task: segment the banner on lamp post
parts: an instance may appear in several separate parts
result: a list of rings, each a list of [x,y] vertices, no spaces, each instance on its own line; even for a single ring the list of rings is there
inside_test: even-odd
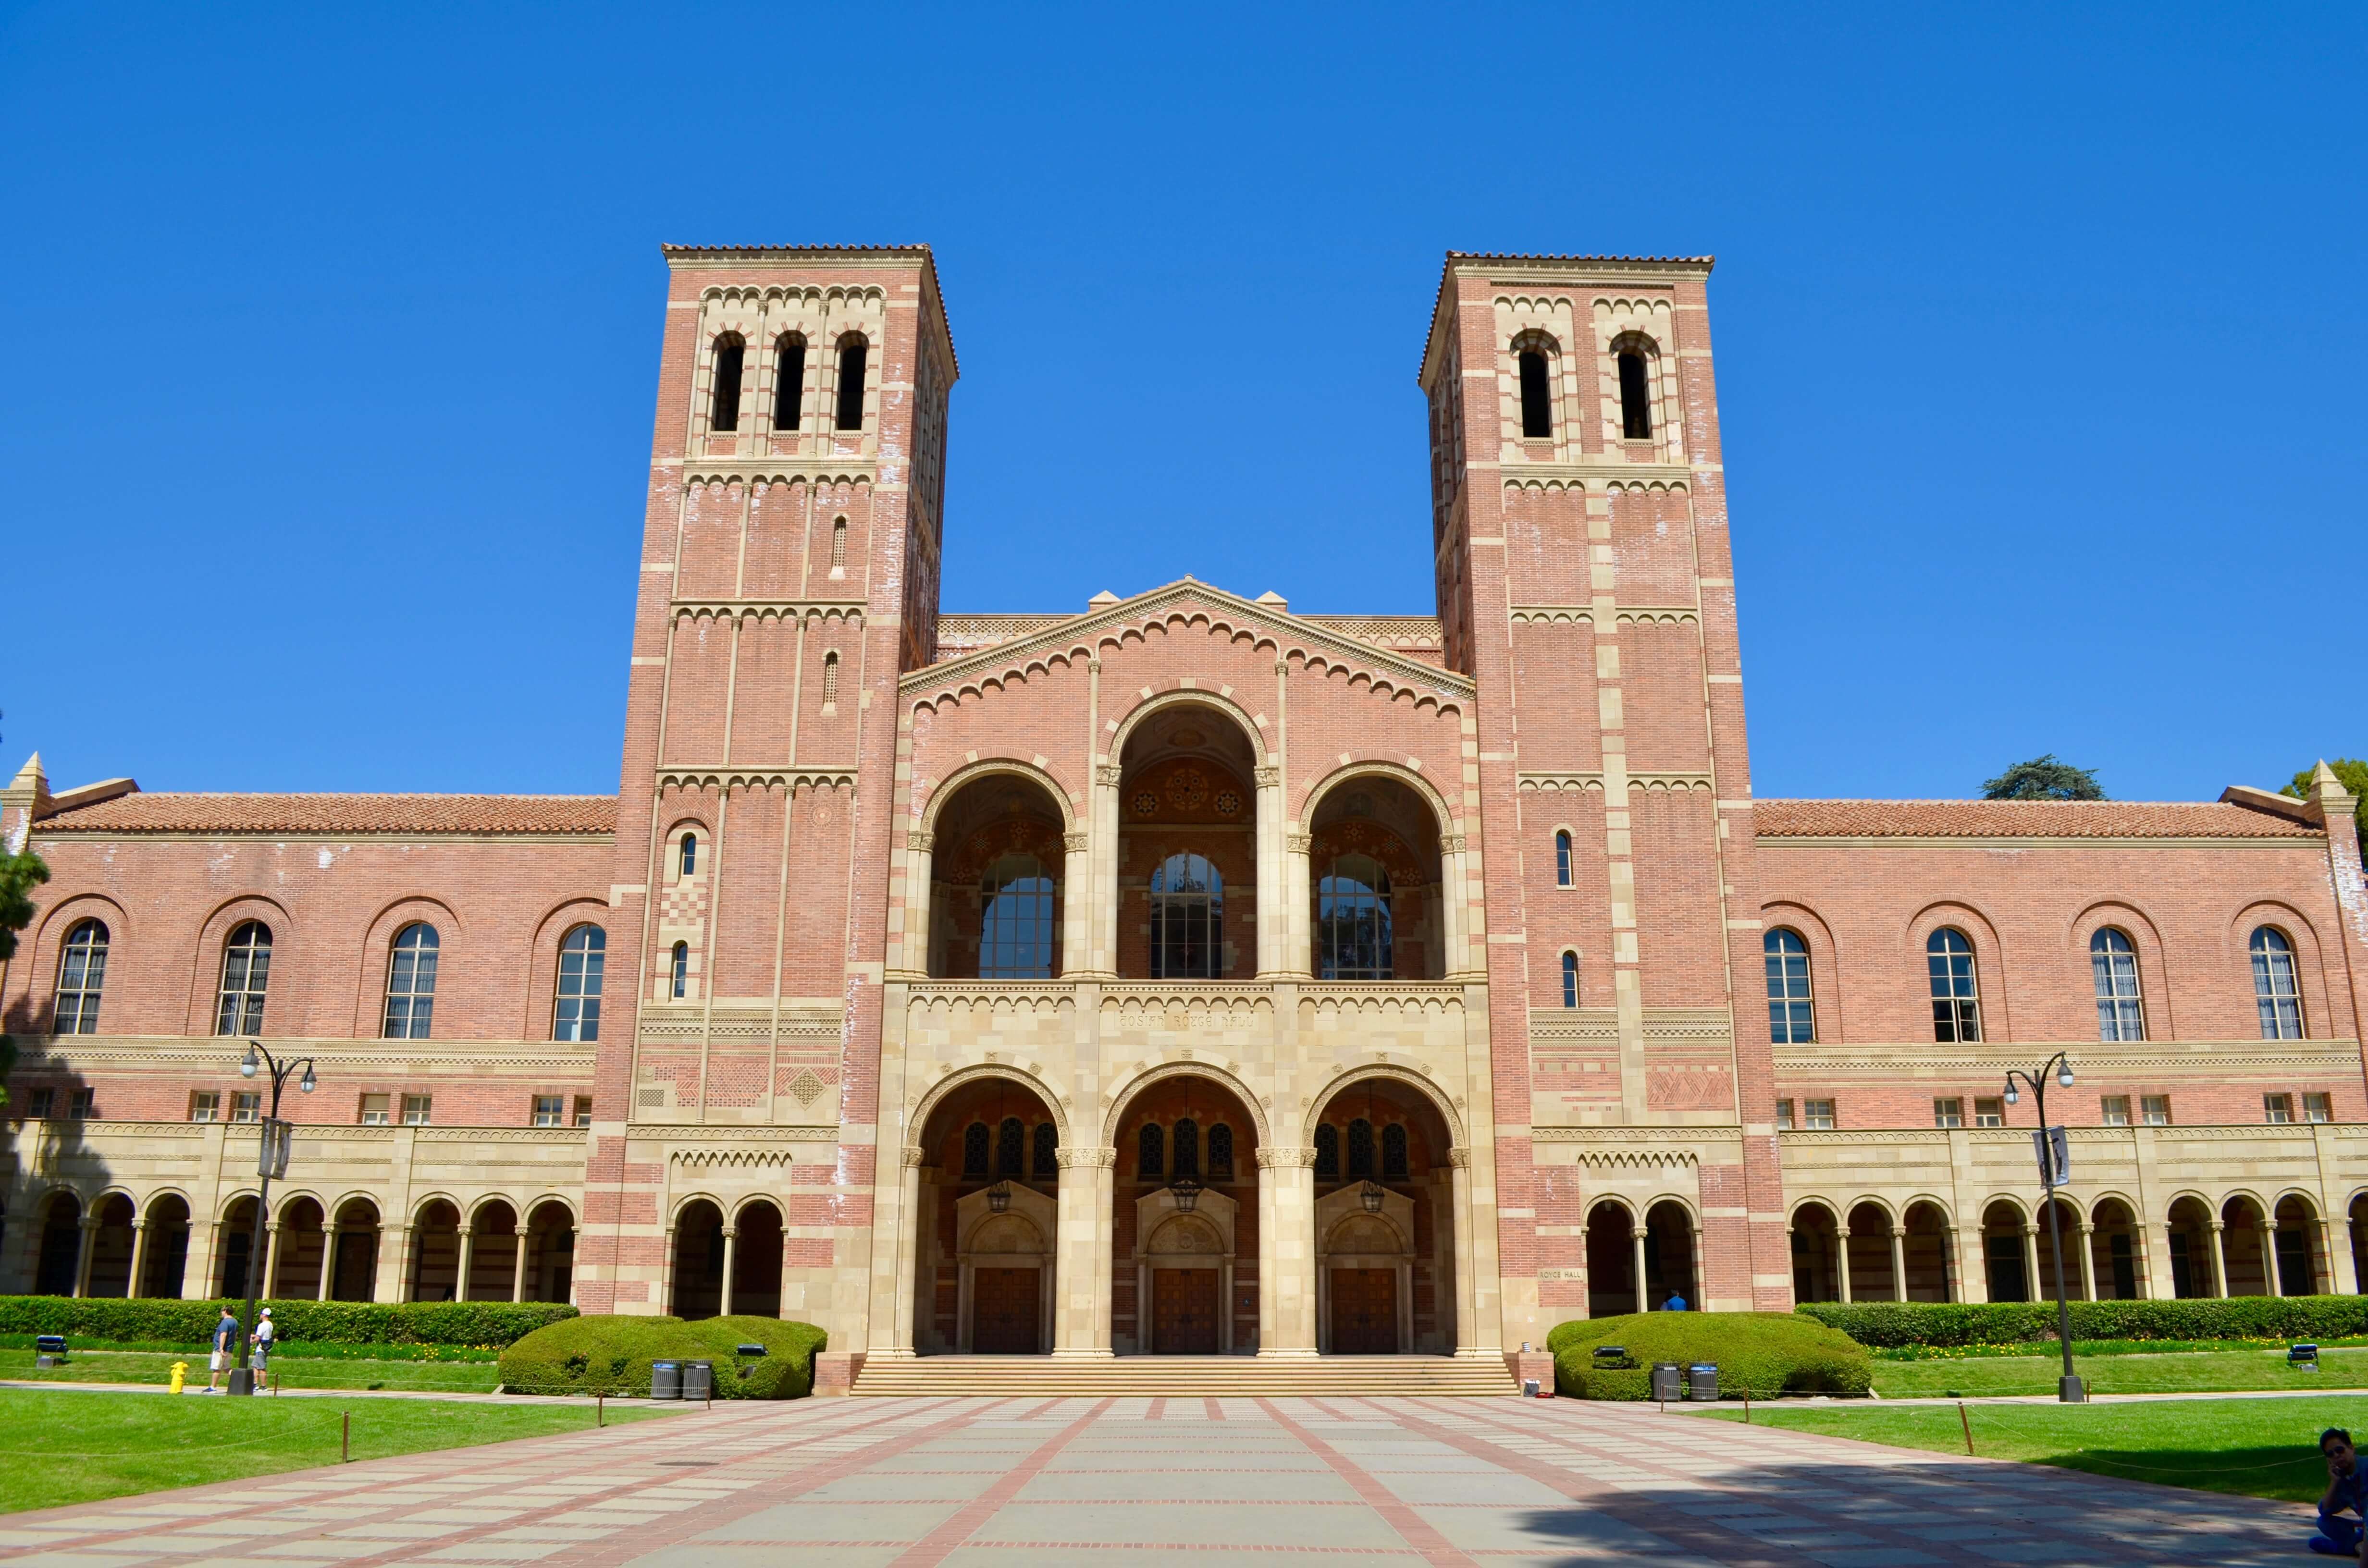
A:
[[[2068,1132],[2063,1125],[2035,1130],[2032,1133],[2043,1186],[2051,1189],[2067,1186],[2069,1177],[2069,1157]]]
[[[260,1125],[261,1138],[258,1153],[257,1174],[274,1179],[282,1179],[286,1176],[292,1149],[292,1123],[282,1119],[267,1118]]]

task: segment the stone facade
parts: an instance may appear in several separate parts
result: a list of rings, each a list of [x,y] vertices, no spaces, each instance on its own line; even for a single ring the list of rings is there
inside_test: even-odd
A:
[[[2075,1131],[2062,1224],[2082,1290],[2102,1295],[2355,1289],[2353,1204],[2368,1180],[2360,1017],[2368,914],[2349,801],[2328,775],[2307,801],[2239,789],[2196,805],[1754,801],[1702,260],[1450,256],[1419,369],[1432,445],[1436,618],[1304,616],[1190,579],[1064,614],[939,615],[946,415],[958,363],[927,250],[676,249],[671,269],[618,796],[594,799],[157,795],[122,779],[53,795],[35,761],[0,798],[0,824],[53,867],[0,1003],[27,1051],[12,1081],[0,1290],[208,1295],[262,1266],[281,1295],[572,1299],[589,1312],[771,1312],[824,1324],[841,1362],[942,1353],[1453,1354],[1491,1360],[1565,1318],[1683,1295],[1709,1309],[1782,1308],[1803,1295],[1982,1299],[2039,1281],[2030,1103],[1991,1106],[2007,1074],[2068,1051],[2078,1075],[2048,1107]],[[291,1097],[295,1155],[253,1259],[256,1085],[235,1072],[246,1033],[316,1065],[318,1092]]]

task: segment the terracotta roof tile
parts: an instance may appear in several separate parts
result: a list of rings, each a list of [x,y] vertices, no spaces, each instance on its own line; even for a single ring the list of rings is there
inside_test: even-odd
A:
[[[1760,800],[1754,804],[1755,835],[1759,838],[1817,837],[2138,837],[2311,838],[2323,835],[2321,828],[2237,805],[2210,802],[2040,801],[1828,800]]]
[[[614,796],[582,796],[380,794],[258,794],[138,792],[44,817],[35,824],[35,833],[157,833],[424,835],[529,834],[605,834],[614,832],[618,806]]]

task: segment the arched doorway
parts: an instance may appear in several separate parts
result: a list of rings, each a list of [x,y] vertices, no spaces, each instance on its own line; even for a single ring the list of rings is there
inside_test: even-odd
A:
[[[2101,1199],[2092,1209],[2093,1231],[2089,1237],[2092,1273],[2100,1300],[2136,1300],[2144,1298],[2142,1236],[2132,1207],[2117,1198]]]
[[[783,1225],[780,1209],[769,1199],[755,1199],[742,1204],[734,1216],[727,1276],[730,1285],[729,1298],[721,1304],[721,1314],[780,1317],[783,1257]]]
[[[2271,1237],[2278,1294],[2291,1296],[2314,1295],[2320,1292],[2321,1273],[2317,1266],[2317,1217],[2312,1205],[2301,1194],[2288,1194],[2276,1203]]]
[[[1430,1096],[1401,1078],[1369,1073],[1344,1082],[1321,1103],[1313,1127],[1317,1348],[1330,1354],[1449,1354],[1456,1345],[1452,1132]]]
[[[99,1298],[122,1298],[131,1295],[135,1234],[133,1224],[137,1213],[129,1196],[117,1192],[102,1198],[95,1209],[97,1225],[91,1238],[91,1255],[85,1294]]]
[[[167,1193],[151,1199],[146,1218],[144,1246],[136,1294],[152,1299],[179,1299],[183,1294],[192,1219],[187,1200],[179,1195]]]
[[[2032,1245],[2032,1256],[2035,1267],[2036,1300],[2054,1303],[2059,1297],[2056,1260],[2060,1250],[2061,1265],[2061,1296],[2071,1301],[2084,1300],[2088,1287],[2083,1276],[2082,1250],[2084,1244],[2081,1212],[2070,1199],[2059,1195],[2043,1204],[2037,1214]],[[2051,1211],[2055,1228],[2051,1238]]]
[[[1112,1343],[1118,1354],[1246,1354],[1258,1346],[1259,1301],[1257,1124],[1227,1086],[1195,1073],[1156,1077],[1128,1099],[1116,1120],[1113,1201]]]
[[[1844,1243],[1850,1262],[1848,1299],[1855,1301],[1891,1301],[1900,1299],[1895,1292],[1896,1278],[1891,1243],[1893,1221],[1890,1212],[1879,1203],[1862,1200],[1849,1210],[1849,1234]]]
[[[1643,1309],[1636,1277],[1635,1217],[1624,1202],[1601,1198],[1588,1207],[1585,1224],[1585,1251],[1587,1262],[1588,1315],[1591,1318],[1622,1315]]]
[[[1994,1199],[1984,1210],[1982,1228],[1982,1251],[1989,1301],[2032,1301],[2031,1240],[2022,1210],[2009,1199]]]
[[[1133,727],[1121,750],[1118,802],[1119,859],[1115,904],[1117,970],[1123,976],[1181,981],[1217,980],[1250,973],[1258,969],[1257,756],[1238,722],[1227,712],[1195,702],[1160,708]]]
[[[472,1216],[465,1251],[467,1283],[459,1300],[507,1302],[515,1298],[521,1245],[518,1211],[510,1200],[495,1198],[480,1203]]]
[[[1438,818],[1428,800],[1395,778],[1375,775],[1346,778],[1328,788],[1313,812],[1309,846],[1310,950],[1302,956],[1319,981],[1435,980],[1446,972],[1447,924],[1441,897],[1442,858]]]
[[[416,1302],[456,1301],[461,1271],[461,1218],[459,1209],[450,1201],[436,1199],[423,1206],[416,1221],[407,1299]]]
[[[2269,1270],[2270,1254],[2265,1219],[2259,1203],[2248,1195],[2237,1194],[2226,1199],[2220,1212],[2224,1228],[2220,1237],[2226,1295],[2232,1296],[2260,1296],[2273,1293]]]
[[[928,868],[926,970],[934,978],[1000,980],[1052,979],[1064,969],[1065,867],[1064,818],[1059,803],[1034,778],[993,772],[961,784],[936,811]]]
[[[930,1108],[917,1140],[922,1150],[916,1221],[915,1347],[918,1354],[1049,1354],[1054,1330],[1053,1299],[1056,1264],[1060,1125],[1044,1100],[1019,1078],[992,1073],[963,1081]]]
[[[325,1263],[325,1238],[322,1204],[309,1196],[297,1196],[285,1202],[279,1211],[276,1244],[267,1238],[268,1256],[273,1262],[266,1290],[275,1299],[293,1301],[319,1299]]]
[[[348,1199],[338,1207],[329,1239],[326,1299],[346,1301],[370,1301],[375,1300],[377,1268],[381,1241],[381,1214],[373,1200],[359,1197]]]
[[[2191,1195],[2175,1199],[2168,1212],[2166,1231],[2174,1298],[2180,1299],[2212,1298],[2222,1294],[2220,1277],[2215,1267],[2211,1212],[2202,1199]]]
[[[51,1193],[41,1214],[35,1290],[36,1295],[74,1296],[83,1245],[81,1221],[83,1207],[77,1195],[63,1190]]]
[[[214,1288],[218,1297],[228,1299],[243,1298],[247,1294],[249,1272],[257,1260],[254,1256],[255,1221],[259,1201],[253,1195],[237,1198],[224,1209],[216,1225],[217,1246]]]
[[[1907,1301],[1947,1303],[1959,1299],[1954,1280],[1953,1230],[1947,1213],[1936,1201],[1920,1200],[1908,1204],[1902,1220],[1905,1233],[1901,1240]]]
[[[1702,1310],[1696,1245],[1700,1234],[1690,1210],[1675,1199],[1663,1199],[1653,1203],[1646,1212],[1645,1245],[1646,1310],[1664,1310],[1673,1295],[1682,1298],[1690,1310]]]
[[[1841,1300],[1840,1264],[1840,1239],[1834,1211],[1822,1202],[1804,1202],[1793,1210],[1789,1230],[1789,1244],[1796,1301],[1822,1301]]]
[[[716,1203],[701,1197],[686,1203],[678,1210],[673,1226],[669,1314],[687,1320],[705,1319],[722,1314],[726,1254],[723,1214]]]
[[[575,1230],[574,1214],[563,1201],[547,1199],[531,1208],[529,1218],[529,1259],[526,1300],[563,1304],[572,1301]],[[778,1316],[780,1249],[776,1236],[773,1290]]]
[[[2353,1258],[2355,1288],[2362,1293],[2368,1293],[2368,1192],[2354,1197],[2349,1207],[2349,1238]]]

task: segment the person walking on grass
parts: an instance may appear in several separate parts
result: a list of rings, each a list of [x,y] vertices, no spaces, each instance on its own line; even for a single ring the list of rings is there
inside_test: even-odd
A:
[[[237,1339],[241,1327],[238,1318],[225,1306],[213,1332],[210,1360],[208,1393],[218,1392],[217,1381],[224,1372],[232,1369]]]
[[[2311,1551],[2326,1555],[2350,1557],[2362,1553],[2363,1522],[2368,1522],[2368,1471],[2362,1471],[2350,1432],[2340,1428],[2328,1428],[2322,1435],[2318,1444],[2330,1481],[2318,1503],[2317,1533],[2307,1542]]]
[[[254,1346],[252,1364],[258,1386],[267,1386],[268,1363],[275,1338],[275,1328],[270,1309],[267,1307],[261,1310],[258,1324],[252,1337]]]

